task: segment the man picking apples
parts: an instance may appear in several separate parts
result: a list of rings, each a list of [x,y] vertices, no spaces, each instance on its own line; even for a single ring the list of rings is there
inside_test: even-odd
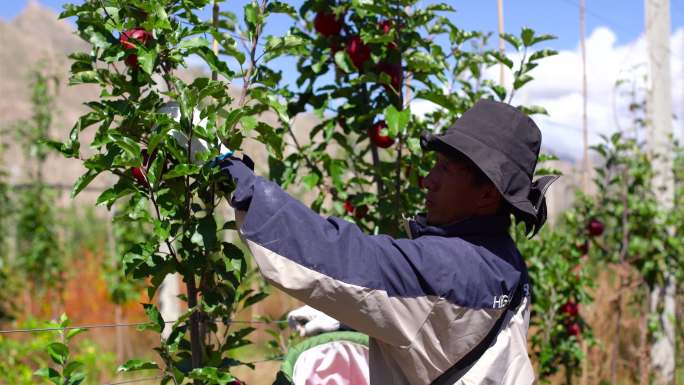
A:
[[[525,263],[509,234],[511,215],[535,234],[546,220],[545,190],[556,177],[546,177],[532,181],[541,142],[541,132],[530,118],[510,105],[481,99],[442,135],[424,135],[421,142],[425,151],[437,151],[437,161],[423,183],[427,189],[426,213],[406,222],[407,239],[396,239],[386,235],[366,235],[354,224],[335,217],[323,218],[286,193],[276,184],[256,175],[243,161],[234,157],[223,160],[219,167],[232,177],[236,187],[231,198],[240,232],[266,279],[278,288],[354,329],[370,335],[370,382],[375,385],[475,384],[533,384],[534,374],[527,352],[527,334],[530,306],[529,280]]]

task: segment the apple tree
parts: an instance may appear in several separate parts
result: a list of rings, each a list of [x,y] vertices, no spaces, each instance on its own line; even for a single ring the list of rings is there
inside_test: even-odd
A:
[[[243,7],[244,20],[240,21],[231,12],[220,12],[218,1],[213,2],[213,18],[207,21],[200,18],[200,13],[212,4],[210,0],[97,0],[65,5],[61,18],[73,18],[78,29],[78,35],[90,45],[90,51],[72,53],[70,85],[89,84],[100,88],[100,98],[85,103],[89,111],[78,119],[65,142],[47,142],[67,157],[81,160],[87,171],[74,183],[73,195],[77,194],[100,174],[114,175],[116,181],[99,196],[97,203],[110,207],[124,198],[129,203],[118,206],[118,216],[138,223],[152,234],[137,241],[120,256],[126,274],[133,279],[147,280],[150,303],[143,304],[151,323],[145,328],[160,332],[168,322],[173,325],[171,335],[156,348],[161,362],[133,360],[121,366],[120,371],[161,370],[163,377],[162,383],[182,383],[186,378],[197,383],[226,383],[233,380],[230,369],[243,363],[232,357],[234,350],[247,344],[252,328],[238,327],[231,323],[237,313],[264,298],[265,292],[252,290],[245,282],[252,273],[240,248],[225,239],[235,230],[234,222],[218,216],[217,209],[230,183],[210,161],[227,148],[239,150],[244,139],[250,137],[265,143],[274,154],[282,151],[276,128],[258,120],[261,113],[271,110],[283,118],[284,107],[271,89],[278,75],[262,65],[255,51],[262,37],[264,24],[271,13],[292,11],[286,4],[266,0],[249,2]],[[178,320],[165,320],[151,301],[165,275],[179,272],[185,285],[188,310]],[[180,74],[190,56],[200,58],[213,74],[184,81]],[[231,84],[235,79],[241,87],[240,99],[231,97]],[[86,130],[93,132],[87,150],[81,148]],[[209,40],[214,40],[218,46],[212,50]]]
[[[272,56],[289,55],[296,60],[298,75],[294,89],[287,89],[289,115],[293,120],[299,114],[312,112],[322,120],[303,142],[290,127],[287,132],[297,149],[282,159],[270,157],[271,177],[283,185],[302,184],[314,192],[313,209],[353,220],[368,232],[402,235],[402,219],[420,212],[425,201],[422,181],[432,164],[432,156],[421,151],[419,139],[422,132],[440,133],[481,97],[512,103],[515,94],[533,79],[533,70],[542,58],[555,54],[554,50],[537,48],[538,44],[553,38],[523,27],[519,35],[505,34],[501,36],[515,53],[509,56],[487,47],[492,34],[464,30],[453,24],[447,16],[455,10],[444,4],[420,5],[416,2],[340,2],[311,0],[299,7],[298,18],[287,35],[271,39]],[[591,339],[591,332],[579,313],[580,303],[589,303],[590,276],[580,267],[587,258],[588,235],[583,222],[587,213],[578,212],[568,215],[559,231],[547,229],[537,239],[529,240],[523,226],[512,230],[527,260],[533,282],[532,326],[538,332],[531,337],[541,376],[546,379],[564,365],[569,377],[578,372],[582,357],[581,338]],[[508,85],[492,81],[491,69],[502,64],[511,70],[513,77]],[[422,115],[411,111],[420,102],[431,102],[434,107],[431,112]],[[546,113],[540,106],[517,106],[529,114]],[[540,166],[537,175],[554,174],[556,170]],[[539,165],[555,157],[542,154]]]
[[[301,183],[316,194],[313,209],[353,220],[367,231],[398,235],[402,232],[401,217],[417,213],[423,206],[422,180],[429,169],[432,158],[420,150],[420,134],[427,131],[440,132],[480,98],[511,101],[514,93],[532,79],[530,73],[540,59],[556,53],[551,50],[536,50],[535,45],[554,37],[537,34],[529,28],[522,29],[520,36],[503,35],[514,50],[518,51],[516,62],[499,51],[487,48],[490,34],[462,29],[452,23],[449,16],[454,10],[446,4],[431,4],[423,7],[416,1],[344,2],[309,0],[302,4],[293,25],[285,36],[271,38],[267,43],[268,59],[290,55],[296,61],[297,77],[294,85],[285,90],[288,114],[293,121],[299,114],[312,112],[322,121],[309,132],[309,140],[299,140],[291,126],[286,133],[297,147],[283,159],[270,157],[271,177],[285,187]],[[498,63],[512,70],[514,78],[509,90],[486,75]],[[428,102],[434,106],[433,112],[421,116],[411,111],[412,105]],[[520,106],[528,112],[543,112],[542,108]]]
[[[32,114],[31,118],[16,124],[16,134],[27,164],[23,186],[16,200],[16,209],[14,213],[16,222],[16,258],[14,262],[17,271],[21,273],[29,284],[28,290],[42,293],[46,290],[55,289],[61,296],[63,280],[62,275],[65,271],[65,263],[58,234],[55,204],[56,192],[47,185],[44,169],[49,150],[42,142],[49,134],[52,124],[55,106],[56,89],[58,82],[57,77],[48,73],[43,67],[30,71],[31,87],[31,100]],[[31,303],[26,303],[29,313],[33,311]]]
[[[548,382],[563,368],[564,384],[572,384],[574,376],[581,373],[581,363],[586,357],[581,345],[583,341],[589,344],[594,344],[594,337],[590,327],[583,316],[583,306],[592,303],[590,290],[593,286],[593,272],[589,267],[589,256],[591,239],[598,234],[589,230],[585,225],[590,214],[585,208],[592,206],[581,206],[577,208],[572,208],[563,214],[553,228],[547,226],[534,238],[528,239],[524,226],[518,226],[514,233],[516,242],[527,263],[532,285],[532,308],[529,339],[531,343],[531,353],[537,366],[537,372],[541,381]]]

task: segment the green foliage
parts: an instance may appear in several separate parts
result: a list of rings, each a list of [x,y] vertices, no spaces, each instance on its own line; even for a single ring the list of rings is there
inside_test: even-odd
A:
[[[454,10],[442,3],[423,7],[414,0],[400,4],[385,1],[336,3],[309,0],[302,4],[287,35],[277,41],[279,49],[268,57],[287,55],[297,58],[297,90],[282,90],[291,118],[312,111],[323,120],[309,133],[309,143],[299,143],[294,137],[293,127],[285,125],[287,134],[294,139],[296,150],[282,159],[273,155],[269,161],[271,176],[284,187],[301,183],[318,194],[313,209],[353,220],[368,232],[401,235],[401,217],[415,214],[423,208],[424,193],[418,184],[432,166],[433,158],[420,150],[419,135],[425,131],[440,132],[482,97],[510,101],[514,92],[532,79],[531,72],[539,60],[555,53],[549,50],[535,51],[534,45],[551,37],[547,35],[537,36],[531,29],[523,29],[520,37],[509,35],[507,41],[525,53],[517,66],[499,51],[487,49],[490,34],[462,30],[452,23],[448,15]],[[343,27],[339,35],[324,36],[314,29],[313,20],[316,12],[328,12],[339,15]],[[484,70],[500,63],[514,70],[515,90],[510,90],[484,77]],[[382,120],[387,122],[386,134],[395,141],[387,149],[369,141],[371,126]],[[423,118],[411,113],[409,104],[416,100],[430,101],[439,107]],[[366,60],[350,50],[350,42],[359,35],[370,54]],[[344,207],[347,201],[354,207],[371,207],[366,216]],[[526,107],[526,111],[541,112],[540,108]],[[332,204],[323,204],[329,196]]]
[[[27,173],[26,188],[22,191],[17,201],[16,218],[16,268],[24,275],[24,279],[31,282],[39,289],[57,287],[62,280],[61,274],[64,270],[64,260],[59,244],[54,205],[54,192],[45,185],[43,169],[47,154],[47,149],[42,143],[48,136],[54,113],[54,103],[57,81],[55,77],[47,75],[40,68],[31,72],[32,102],[33,116],[31,120],[17,125],[17,133],[30,166]]]
[[[39,181],[35,181],[22,191],[17,203],[19,207],[17,211],[17,250],[16,267],[36,288],[41,289],[57,287],[63,280],[62,273],[65,268],[65,262],[61,251],[58,237],[54,206],[54,192]]]
[[[68,329],[70,322],[66,315],[63,313],[59,320],[51,322],[48,327],[56,328],[60,328],[58,340],[48,343],[45,349],[52,362],[50,366],[43,367],[35,371],[34,375],[42,378],[56,385],[79,385],[85,380],[86,374],[83,369],[84,365],[82,362],[71,358],[69,344],[73,337],[85,331],[85,329],[72,328]]]
[[[12,314],[14,310],[14,306],[17,282],[12,270],[10,256],[9,233],[6,231],[0,231],[0,287],[5,288],[0,293],[0,321],[2,321],[13,318]],[[12,203],[10,199],[10,189],[7,180],[8,173],[3,168],[4,163],[0,161],[0,228],[8,230],[11,226],[11,221],[10,216],[13,210]],[[0,160],[2,160],[5,147],[3,143],[0,143]]]
[[[107,288],[111,301],[115,304],[121,305],[131,301],[137,300],[145,283],[133,279],[125,274],[123,261],[121,257],[131,248],[136,245],[145,241],[146,238],[153,236],[151,231],[145,228],[143,223],[133,220],[126,215],[118,216],[115,215],[113,223],[111,224],[110,245],[106,259],[103,264],[103,274],[104,278],[107,283]]]
[[[155,304],[143,304],[152,324],[149,328],[160,332],[166,322],[173,322],[171,335],[156,348],[161,360],[158,365],[166,382],[182,383],[185,378],[207,383],[227,381],[229,369],[241,362],[227,358],[233,350],[246,344],[253,329],[226,327],[238,312],[263,299],[266,294],[261,286],[257,291],[250,288],[254,274],[240,248],[226,240],[237,236],[231,222],[217,216],[217,207],[229,187],[217,168],[207,164],[220,153],[222,144],[237,151],[248,135],[262,142],[275,154],[283,153],[283,143],[274,127],[258,120],[259,114],[271,110],[287,121],[285,109],[271,88],[278,80],[277,75],[262,66],[253,48],[259,44],[265,21],[271,13],[288,12],[288,7],[281,3],[253,2],[245,5],[245,18],[242,24],[229,12],[221,12],[215,25],[200,20],[196,13],[211,1],[161,0],[152,2],[105,0],[66,5],[61,17],[74,17],[80,37],[91,44],[91,51],[72,54],[70,84],[93,83],[101,88],[100,99],[85,103],[90,110],[75,123],[66,142],[45,142],[65,156],[80,159],[88,171],[75,182],[73,196],[78,194],[101,173],[113,174],[118,180],[101,194],[97,202],[110,208],[116,204],[117,213],[113,232],[118,241],[108,276],[113,300],[119,302],[133,298],[138,283],[147,282],[150,301],[167,274],[179,273],[186,284],[188,311],[177,320],[163,320]],[[177,74],[191,54],[199,56],[213,72],[211,79],[203,76],[186,83]],[[240,71],[234,71],[210,49],[208,37],[217,38],[223,58],[234,59]],[[87,158],[80,152],[83,130],[94,130],[94,139],[88,144],[96,152]],[[119,39],[131,28],[144,28],[146,36],[122,44]],[[244,84],[240,100],[234,100],[229,91],[233,79],[238,79]],[[151,365],[133,362],[123,366],[123,370],[146,369]],[[237,33],[246,37],[246,47],[239,46],[234,38]],[[207,150],[193,150],[188,142],[205,144]],[[126,273],[126,279],[116,275],[121,269]],[[162,78],[165,89],[157,83]]]
[[[531,353],[536,359],[540,379],[545,382],[564,366],[567,375],[579,374],[581,361],[584,357],[580,343],[583,339],[592,344],[593,340],[592,331],[579,312],[579,308],[592,302],[589,291],[593,286],[593,271],[588,268],[589,255],[587,255],[589,240],[584,229],[587,218],[586,213],[576,209],[572,209],[563,215],[562,221],[553,228],[546,227],[533,239],[527,238],[524,226],[520,225],[515,230],[515,239],[521,254],[525,257],[532,285],[530,328],[535,331],[529,335],[532,348]],[[580,195],[579,200],[585,201]]]

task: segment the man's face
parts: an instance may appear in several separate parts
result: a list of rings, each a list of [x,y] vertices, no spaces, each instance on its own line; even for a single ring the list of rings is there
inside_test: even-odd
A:
[[[473,176],[471,171],[465,163],[452,160],[438,152],[436,162],[424,181],[427,191],[426,204],[428,225],[446,225],[460,221],[478,213],[479,209],[487,202],[488,196],[492,192],[485,190],[493,188],[491,184],[479,186],[473,182]]]

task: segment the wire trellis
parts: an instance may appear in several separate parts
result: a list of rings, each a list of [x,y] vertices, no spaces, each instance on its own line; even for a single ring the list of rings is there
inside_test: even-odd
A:
[[[56,327],[33,328],[0,330],[0,334],[27,333],[57,331],[80,329],[88,330],[91,329],[105,328],[132,327],[154,325],[154,322],[139,322],[135,323],[121,323],[99,324],[94,324],[74,326]],[[259,325],[274,325],[287,323],[286,320],[265,321],[257,320],[252,320],[240,321],[242,320],[226,321],[216,320],[214,321],[226,325],[238,324]],[[178,321],[164,321],[165,324],[172,324]]]

